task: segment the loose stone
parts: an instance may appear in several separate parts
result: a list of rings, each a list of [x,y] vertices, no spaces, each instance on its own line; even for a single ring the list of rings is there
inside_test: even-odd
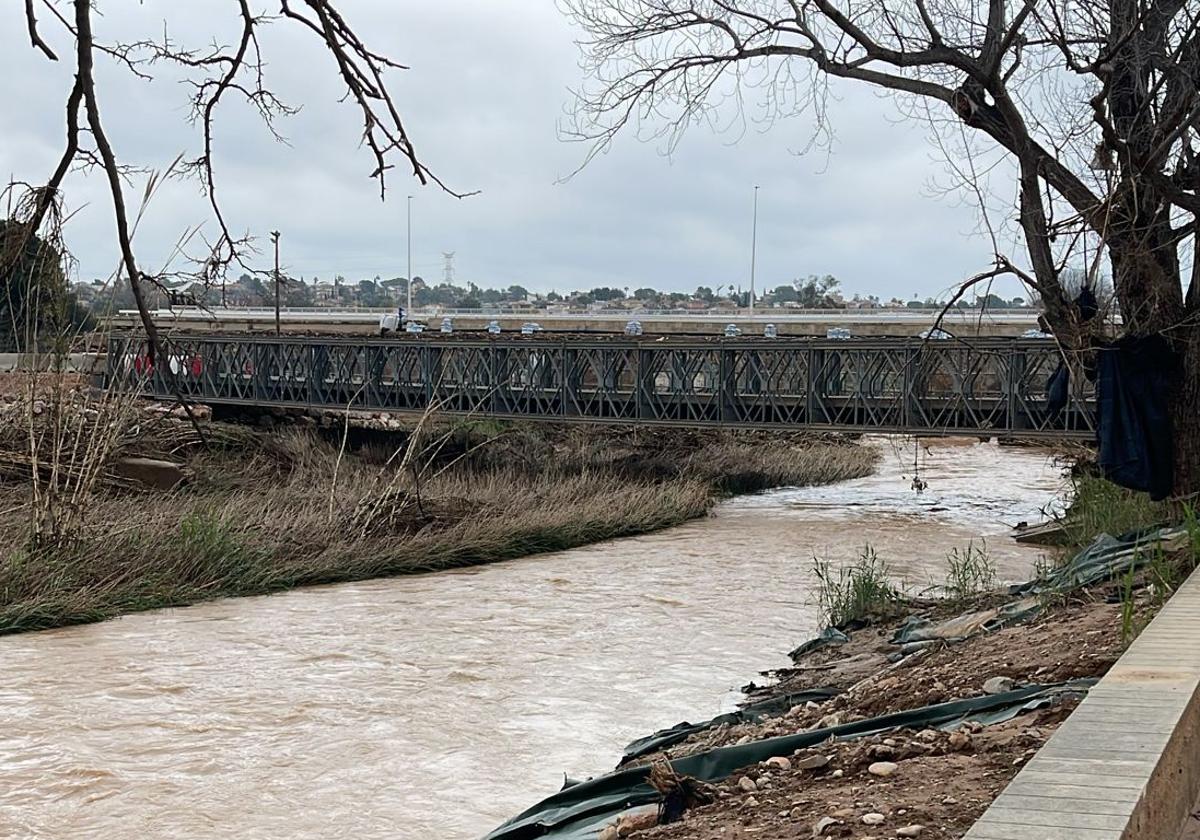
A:
[[[814,827],[813,832],[814,837],[819,837],[823,835],[826,829],[832,826],[840,824],[840,821],[829,816],[826,816],[817,821]]]
[[[802,770],[813,770],[821,768],[829,764],[830,759],[826,756],[820,755],[812,755],[799,760],[795,763],[795,767]]]
[[[995,676],[985,681],[983,685],[983,691],[987,694],[991,695],[1004,693],[1010,691],[1014,688],[1015,683],[1012,678],[1001,676]]]
[[[868,767],[868,772],[872,775],[883,777],[887,777],[892,775],[898,770],[898,765],[892,762],[881,761],[873,763]]]

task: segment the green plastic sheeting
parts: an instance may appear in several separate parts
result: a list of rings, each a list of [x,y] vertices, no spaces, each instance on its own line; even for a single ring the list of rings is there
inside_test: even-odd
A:
[[[996,608],[963,614],[937,624],[918,616],[909,617],[891,638],[892,643],[903,646],[905,654],[925,643],[956,642],[1030,619],[1041,611],[1041,602],[1037,595],[1050,592],[1062,594],[1084,586],[1089,586],[1114,578],[1132,568],[1138,568],[1149,563],[1156,548],[1169,552],[1182,546],[1190,537],[1185,527],[1147,529],[1131,532],[1117,538],[1102,534],[1090,545],[1046,577],[1010,587],[1009,594],[1023,596]]]
[[[627,745],[618,767],[638,758],[667,748],[683,741],[692,735],[722,725],[734,725],[749,722],[756,722],[764,717],[781,714],[798,705],[811,701],[824,701],[835,695],[838,690],[830,688],[820,688],[801,692],[791,693],[745,706],[737,711],[720,715],[698,724],[684,722],[636,740]]]
[[[891,643],[901,645],[910,645],[923,642],[956,642],[964,640],[980,633],[989,633],[1006,626],[1032,618],[1041,609],[1038,598],[1024,598],[995,608],[962,614],[937,624],[924,617],[911,616],[894,632]]]
[[[840,629],[833,627],[826,627],[818,636],[803,643],[788,654],[794,663],[811,652],[825,647],[849,643],[849,636]]]
[[[832,738],[847,739],[903,728],[952,728],[970,719],[987,725],[1007,720],[1024,711],[1056,702],[1066,696],[1084,693],[1094,679],[1051,685],[1035,685],[997,695],[955,701],[819,729],[732,746],[718,748],[671,761],[676,773],[710,783],[722,780],[738,770],[776,756],[790,756],[795,750],[815,746]],[[647,782],[649,766],[637,766],[620,770],[571,786],[549,797],[489,833],[483,840],[519,840],[548,837],[558,840],[591,840],[602,827],[629,809],[658,803],[660,796]]]
[[[1118,538],[1105,534],[1099,535],[1093,543],[1045,578],[1031,581],[1010,588],[1010,594],[1024,594],[1046,592],[1062,593],[1108,580],[1132,568],[1138,568],[1149,563],[1156,548],[1168,553],[1183,547],[1191,538],[1185,526],[1146,529],[1130,532]]]

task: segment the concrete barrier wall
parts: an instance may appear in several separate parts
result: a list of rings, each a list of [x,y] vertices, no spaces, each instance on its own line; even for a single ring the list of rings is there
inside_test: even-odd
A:
[[[1038,753],[1031,759],[966,835],[964,840],[1177,840],[1200,791],[1200,570],[1191,576]]]
[[[55,359],[49,354],[0,353],[0,372],[6,373],[36,370],[50,370]],[[65,369],[71,372],[89,374],[102,371],[104,363],[104,355],[96,353],[72,353],[65,358]]]

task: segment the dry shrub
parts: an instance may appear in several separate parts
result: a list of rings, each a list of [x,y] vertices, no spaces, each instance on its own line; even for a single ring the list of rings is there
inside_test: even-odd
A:
[[[685,813],[697,807],[711,803],[717,799],[717,791],[715,787],[691,777],[677,773],[668,761],[659,757],[652,762],[647,782],[661,797],[655,821],[660,824],[669,824],[683,819]]]
[[[82,521],[98,488],[125,488],[129,483],[111,471],[113,461],[137,434],[136,414],[132,397],[109,393],[90,395],[79,386],[79,377],[60,369],[56,371],[30,371],[17,383],[11,382],[0,408],[0,478],[21,483],[27,492],[21,506],[26,518],[26,539],[36,545],[69,541]]]

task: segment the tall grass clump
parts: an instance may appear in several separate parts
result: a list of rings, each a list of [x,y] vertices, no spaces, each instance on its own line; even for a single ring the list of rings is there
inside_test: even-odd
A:
[[[978,545],[970,540],[964,549],[953,548],[947,556],[947,566],[946,577],[943,588],[948,598],[958,603],[995,588],[997,580],[996,566],[988,551],[986,541],[980,540]]]
[[[1061,519],[1067,534],[1067,546],[1076,549],[1086,547],[1101,533],[1117,536],[1140,529],[1163,525],[1178,519],[1178,513],[1168,503],[1151,501],[1147,494],[1127,490],[1097,475],[1085,473],[1076,477],[1073,483],[1073,501]]]
[[[1187,531],[1189,539],[1186,553],[1184,570],[1185,576],[1195,570],[1200,563],[1200,514],[1193,503],[1187,502],[1182,507],[1183,524]]]
[[[684,473],[709,481],[720,493],[739,494],[757,492],[775,487],[821,485],[868,476],[874,471],[879,455],[875,449],[852,445],[816,445],[803,447],[781,446],[773,447],[730,441],[708,445],[689,457],[684,467]]]
[[[1119,592],[1121,599],[1121,641],[1124,646],[1132,641],[1143,629],[1145,621],[1139,618],[1137,608],[1138,607],[1135,592],[1135,564],[1131,564],[1119,581]]]
[[[1164,605],[1178,587],[1200,564],[1200,518],[1192,502],[1153,502],[1144,494],[1125,490],[1096,475],[1084,474],[1076,478],[1074,500],[1062,519],[1069,538],[1068,547],[1073,552],[1090,545],[1101,532],[1116,536],[1165,526],[1182,525],[1188,537],[1184,542],[1173,541],[1169,547],[1158,541],[1146,541],[1137,546],[1134,555],[1123,572],[1116,576],[1116,593],[1120,600],[1121,640],[1126,644],[1137,636],[1156,611]]]
[[[840,627],[852,622],[874,617],[887,617],[897,612],[901,593],[892,585],[890,571],[886,563],[880,559],[870,544],[864,546],[856,561],[849,565],[840,565],[835,568],[827,559],[813,557],[813,572],[816,579],[815,599],[821,619],[826,626]]]

